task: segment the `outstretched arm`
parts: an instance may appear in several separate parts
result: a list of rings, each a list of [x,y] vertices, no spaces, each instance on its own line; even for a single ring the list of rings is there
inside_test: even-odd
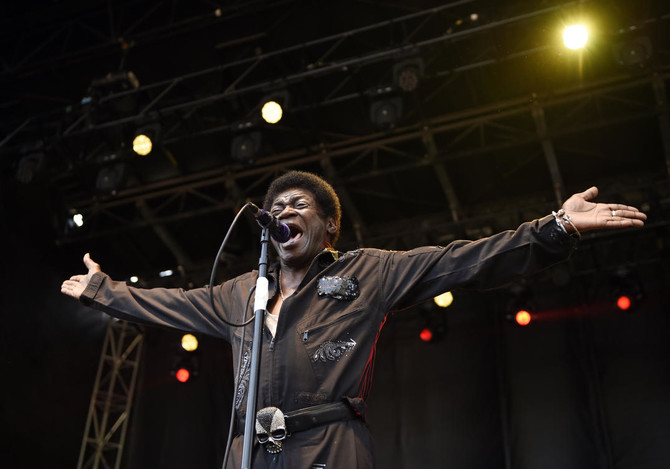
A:
[[[74,275],[68,280],[64,281],[61,287],[61,292],[76,299],[80,299],[81,295],[88,285],[93,275],[97,272],[101,272],[100,265],[93,261],[88,253],[86,253],[83,259],[83,261],[88,270],[88,274]]]
[[[638,227],[643,226],[647,216],[636,208],[631,206],[613,203],[599,203],[591,202],[598,194],[598,187],[592,187],[581,193],[573,194],[563,205],[562,208],[569,217],[576,228],[581,232],[598,229],[613,228]],[[564,223],[566,229],[570,232],[574,231],[573,227],[568,223]]]

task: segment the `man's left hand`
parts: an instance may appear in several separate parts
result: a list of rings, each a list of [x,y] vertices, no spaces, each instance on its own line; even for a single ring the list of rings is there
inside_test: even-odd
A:
[[[610,203],[595,203],[590,201],[598,195],[598,187],[592,187],[581,193],[574,194],[563,204],[562,208],[580,232],[589,230],[609,228],[642,227],[647,218],[646,214],[634,207],[620,204]],[[566,229],[570,232],[574,231],[569,223],[565,223]]]

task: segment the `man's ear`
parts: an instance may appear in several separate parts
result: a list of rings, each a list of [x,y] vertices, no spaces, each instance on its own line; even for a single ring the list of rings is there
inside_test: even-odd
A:
[[[334,235],[337,231],[337,225],[333,217],[329,217],[327,221],[327,223],[326,227],[327,231],[331,236]]]

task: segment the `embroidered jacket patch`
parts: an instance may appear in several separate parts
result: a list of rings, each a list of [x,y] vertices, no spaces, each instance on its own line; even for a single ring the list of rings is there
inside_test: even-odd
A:
[[[354,276],[345,275],[343,276],[324,276],[319,278],[317,287],[318,295],[321,296],[328,296],[340,300],[355,300],[360,294],[358,279]]]
[[[338,342],[327,341],[320,345],[312,357],[312,361],[315,362],[320,361],[325,362],[329,360],[332,361],[336,361],[340,359],[343,354],[352,349],[357,345],[355,340],[351,339],[346,341],[336,341]]]

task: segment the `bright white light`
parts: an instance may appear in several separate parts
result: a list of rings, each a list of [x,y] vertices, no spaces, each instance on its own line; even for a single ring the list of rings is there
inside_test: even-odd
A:
[[[573,25],[565,28],[563,35],[563,38],[565,46],[570,49],[579,49],[584,47],[588,39],[588,32],[585,26],[581,25]]]
[[[73,215],[72,219],[76,226],[81,227],[83,226],[84,222],[83,215],[79,213]]]
[[[261,112],[263,119],[270,124],[274,124],[280,121],[282,117],[283,112],[282,108],[280,104],[274,101],[267,101],[263,106]]]
[[[194,335],[190,334],[186,334],[182,336],[181,344],[183,349],[189,352],[195,351],[198,347],[198,341],[196,337]]]
[[[477,13],[473,13],[470,15],[470,19],[473,23],[474,22],[478,21],[479,18]]]
[[[174,272],[170,269],[166,269],[168,270],[161,271],[159,274],[160,277],[167,277],[172,276]]]
[[[144,156],[149,154],[152,150],[152,141],[148,136],[143,134],[139,134],[134,138],[133,143],[133,150],[139,155]]]
[[[434,298],[434,302],[440,307],[445,308],[451,305],[453,301],[453,296],[451,292],[446,292],[442,294],[435,297]]]
[[[130,278],[130,282],[133,283],[137,283],[139,280],[138,276],[131,276]]]

